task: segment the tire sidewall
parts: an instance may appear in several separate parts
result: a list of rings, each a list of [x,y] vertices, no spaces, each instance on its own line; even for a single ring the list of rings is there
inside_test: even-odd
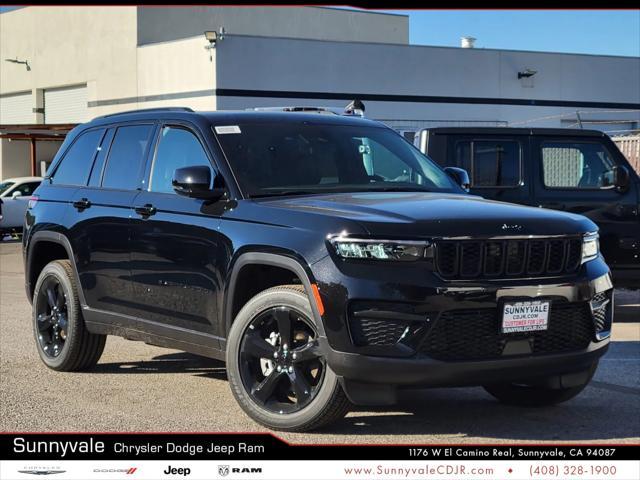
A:
[[[34,290],[32,316],[32,321],[34,337],[38,353],[43,362],[50,368],[57,369],[61,367],[66,363],[73,345],[77,329],[78,305],[72,283],[62,265],[52,262],[43,269],[39,276]],[[58,356],[54,357],[48,357],[41,347],[38,337],[37,312],[37,303],[45,280],[50,277],[55,277],[61,286],[65,295],[67,311],[67,336],[63,347]]]
[[[273,307],[280,306],[289,306],[303,313],[314,325],[316,332],[320,330],[314,318],[308,297],[304,293],[289,289],[282,288],[265,291],[253,298],[241,309],[232,325],[227,341],[227,368],[230,386],[235,397],[240,405],[247,414],[261,423],[278,428],[293,428],[312,423],[321,415],[325,407],[331,400],[335,394],[336,388],[340,388],[338,378],[326,363],[323,381],[318,392],[311,402],[300,411],[287,414],[278,414],[267,410],[256,404],[245,389],[240,372],[239,361],[240,347],[243,335],[246,330],[257,315]]]

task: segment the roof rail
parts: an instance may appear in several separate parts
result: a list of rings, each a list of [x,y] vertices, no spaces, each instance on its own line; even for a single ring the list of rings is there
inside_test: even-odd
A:
[[[248,108],[245,110],[254,111],[267,111],[298,112],[312,112],[328,114],[336,114],[336,112],[330,109],[325,107],[311,106],[280,106],[276,107],[258,107]]]
[[[156,107],[154,108],[140,109],[117,112],[105,115],[99,116],[94,118],[94,120],[104,118],[106,118],[119,115],[135,113],[141,113],[159,111],[177,111],[194,112],[194,110],[189,107]]]
[[[348,104],[343,110],[333,107],[307,106],[289,106],[267,107],[259,107],[249,108],[246,110],[257,111],[271,111],[294,112],[313,112],[321,114],[329,114],[364,117],[365,106],[362,101],[356,99]]]

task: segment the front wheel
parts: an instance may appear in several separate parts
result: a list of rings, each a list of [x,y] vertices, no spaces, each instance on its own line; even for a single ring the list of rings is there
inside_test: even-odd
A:
[[[584,380],[578,384],[570,387],[560,388],[550,388],[535,384],[519,383],[506,383],[487,385],[484,386],[485,390],[501,402],[506,404],[529,407],[540,407],[552,405],[567,401],[575,397],[583,391],[590,381],[596,370],[598,362],[595,362],[588,370],[584,372]]]
[[[239,312],[231,328],[227,343],[227,368],[230,385],[235,398],[246,413],[257,422],[275,430],[294,431],[308,431],[316,429],[342,418],[349,410],[350,404],[340,385],[337,377],[327,365],[318,345],[318,331],[314,321],[310,303],[303,287],[296,285],[286,285],[265,290],[251,299]]]

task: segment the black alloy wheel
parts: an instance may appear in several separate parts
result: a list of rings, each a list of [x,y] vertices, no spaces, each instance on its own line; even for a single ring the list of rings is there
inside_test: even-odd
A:
[[[304,313],[287,306],[277,306],[264,311],[255,317],[246,329],[241,340],[239,364],[242,382],[251,399],[261,407],[273,413],[286,414],[300,411],[313,400],[322,384],[326,368],[326,364],[318,348],[317,333],[312,322]]]
[[[38,276],[32,300],[32,321],[37,350],[41,359],[46,366],[57,371],[80,371],[89,369],[96,365],[105,347],[106,335],[89,332],[85,324],[79,297],[79,289],[73,267],[68,259],[50,261],[42,270]]]
[[[51,358],[57,357],[61,352],[64,347],[68,331],[68,314],[67,299],[62,286],[59,281],[54,275],[49,275],[43,281],[36,302],[37,337],[41,348],[45,355]]]

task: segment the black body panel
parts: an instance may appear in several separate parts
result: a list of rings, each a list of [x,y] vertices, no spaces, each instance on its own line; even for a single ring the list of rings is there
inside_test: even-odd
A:
[[[297,113],[194,113],[177,109],[107,116],[74,129],[52,163],[53,181],[47,178],[36,192],[37,202],[28,210],[23,241],[27,292],[30,297],[38,269],[41,242],[61,246],[72,261],[81,287],[80,297],[87,326],[92,332],[110,334],[224,359],[226,339],[244,291],[273,279],[243,276],[250,266],[261,265],[274,275],[302,284],[309,296],[324,353],[330,366],[347,382],[439,386],[478,384],[492,379],[570,373],[580,370],[606,351],[611,323],[610,303],[598,299],[613,292],[609,269],[601,255],[584,263],[571,260],[570,242],[598,229],[592,221],[580,215],[501,203],[466,194],[392,191],[308,194],[287,194],[266,198],[245,198],[213,132],[216,125],[232,125],[250,117],[252,122],[322,122],[327,125],[364,125],[387,128],[374,122],[344,116]],[[506,299],[549,299],[553,305],[569,304],[582,312],[579,321],[586,335],[559,350],[554,346],[541,350],[532,335],[499,339],[500,347],[491,357],[461,361],[439,361],[428,334],[453,311],[466,309],[490,311],[493,319]],[[432,242],[470,241],[507,243],[523,238],[555,243],[542,253],[543,268],[496,274],[488,256],[482,256],[482,275],[446,275],[430,257],[407,263],[340,258],[327,239],[337,234],[349,237]],[[141,167],[132,167],[130,182],[139,187],[127,190],[101,188],[93,172],[85,185],[69,186],[55,184],[55,170],[76,136],[97,125],[111,130],[131,124],[154,124],[153,136],[139,151]],[[197,136],[211,164],[212,178],[222,178],[226,194],[219,198],[201,199],[150,191],[150,174],[164,124],[179,125]],[[557,315],[551,319],[556,329],[563,320]],[[105,142],[114,142],[117,135],[108,133]],[[105,169],[110,163],[94,153]],[[103,142],[100,152],[112,148]]]

